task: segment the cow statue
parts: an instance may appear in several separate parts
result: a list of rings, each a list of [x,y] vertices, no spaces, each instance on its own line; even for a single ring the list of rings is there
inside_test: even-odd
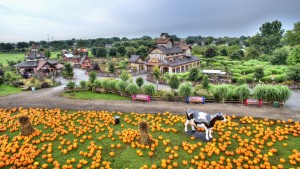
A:
[[[216,121],[221,120],[225,122],[226,122],[226,119],[222,113],[220,112],[216,114],[212,115],[192,109],[188,109],[186,113],[186,119],[187,117],[185,124],[185,132],[187,132],[187,128],[188,124],[190,124],[194,133],[195,129],[195,125],[197,127],[201,127],[205,129],[206,139],[206,140],[210,140],[208,139],[213,137],[211,133],[213,128]]]

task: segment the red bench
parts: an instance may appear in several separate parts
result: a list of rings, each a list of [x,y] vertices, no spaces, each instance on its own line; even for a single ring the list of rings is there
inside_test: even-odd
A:
[[[132,94],[132,99],[133,101],[138,100],[143,100],[149,102],[150,102],[150,95],[140,94],[134,94],[133,96]]]
[[[262,99],[246,99],[245,98],[244,103],[246,106],[251,105],[255,105],[262,106],[263,102]]]
[[[186,103],[200,103],[205,104],[205,97],[203,96],[189,96],[187,97],[186,98]]]

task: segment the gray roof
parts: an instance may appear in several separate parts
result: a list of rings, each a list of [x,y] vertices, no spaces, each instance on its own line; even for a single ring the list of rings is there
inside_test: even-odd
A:
[[[39,59],[46,58],[45,54],[43,53],[45,52],[29,52],[31,53],[26,53],[26,59]]]
[[[57,64],[59,62],[56,60],[48,60],[46,61],[53,65]]]
[[[159,45],[155,46],[165,54],[170,54],[183,53],[183,51],[180,47],[176,46],[174,46],[171,48],[166,48],[165,46],[161,45]]]
[[[23,62],[13,65],[14,67],[23,68],[33,68],[38,66],[39,61],[27,61]]]
[[[141,56],[139,55],[131,55],[131,58],[127,61],[131,63],[136,63],[137,61]]]
[[[163,60],[163,62],[164,64],[172,67],[181,65],[194,62],[200,61],[200,59],[194,56],[188,56],[190,57],[184,56],[182,60],[178,58],[180,57],[178,56],[174,56],[173,59],[174,57],[174,62],[172,62],[167,58]]]

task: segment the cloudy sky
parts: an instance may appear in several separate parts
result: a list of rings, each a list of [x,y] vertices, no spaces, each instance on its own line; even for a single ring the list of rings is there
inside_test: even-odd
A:
[[[33,41],[48,40],[62,40],[74,38],[79,39],[83,39],[103,37],[126,37],[131,38],[146,35],[157,37],[163,32],[183,37],[198,35],[220,37],[227,36],[231,37],[252,36],[256,34],[263,23],[275,20],[281,21],[285,30],[292,30],[294,23],[300,21],[300,0],[0,0],[0,42],[13,42],[35,40]]]

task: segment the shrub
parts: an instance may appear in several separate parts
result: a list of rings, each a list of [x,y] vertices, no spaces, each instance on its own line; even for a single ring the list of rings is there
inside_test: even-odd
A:
[[[291,91],[287,86],[283,85],[278,85],[276,86],[278,93],[278,101],[283,102],[285,102],[290,97],[291,93]]]
[[[213,92],[215,99],[219,100],[217,101],[222,101],[224,104],[224,101],[228,94],[229,88],[228,90],[228,86],[224,85],[220,85],[216,86],[214,90],[213,91]]]
[[[246,84],[246,80],[243,78],[238,78],[237,83],[239,85],[241,85]]]
[[[238,96],[239,99],[243,100],[249,97],[250,95],[250,90],[248,86],[249,85],[244,84],[243,85],[237,86],[234,91],[236,96]]]
[[[106,90],[110,89],[109,88],[109,79],[103,79],[102,82],[102,88],[104,88]]]
[[[179,85],[180,84],[177,76],[176,75],[172,75],[168,83],[171,89],[174,90],[178,89]]]
[[[121,92],[123,93],[126,92],[127,84],[126,82],[122,81],[118,81],[116,85],[117,89]]]
[[[146,84],[148,85],[144,85],[143,88],[143,92],[146,94],[150,95],[154,95],[155,93],[155,89],[154,85],[150,84]]]
[[[118,80],[109,80],[108,83],[108,89],[111,90],[115,91],[118,90],[117,86]]]
[[[205,74],[202,79],[202,80],[201,84],[203,89],[208,89],[209,85],[209,81],[208,76],[209,75]]]
[[[74,89],[76,84],[74,83],[76,82],[70,81],[69,81],[66,86],[67,86],[68,89]]]
[[[139,77],[136,78],[136,83],[140,89],[141,89],[141,88],[144,83],[144,79],[143,78],[139,76]]]
[[[184,84],[180,84],[179,89],[179,95],[184,96],[185,97],[193,95],[192,94],[193,87],[192,86],[190,83],[182,83]]]
[[[165,91],[167,92],[163,92],[162,95],[162,100],[169,101],[171,101],[174,97],[175,96],[173,92],[171,91]]]
[[[271,85],[261,85],[256,87],[254,93],[254,97],[259,98],[257,99],[262,99],[265,101],[286,101],[289,97],[291,93],[289,88],[287,86],[279,85],[275,86]]]
[[[136,94],[140,91],[139,90],[138,86],[132,83],[128,85],[126,89],[126,91],[131,95]]]
[[[276,75],[274,79],[275,82],[277,83],[281,83],[285,81],[286,81],[287,77],[286,78],[286,74],[282,74],[280,75]]]
[[[125,70],[123,70],[119,77],[120,77],[121,80],[127,82],[128,78],[129,80],[129,75],[127,71]]]
[[[85,90],[87,87],[87,82],[83,80],[84,81],[80,81],[80,87]]]
[[[97,73],[95,71],[91,71],[90,73],[89,71],[89,80],[91,83],[95,83],[93,82],[95,81],[97,77]]]
[[[103,87],[102,86],[102,81],[99,79],[98,79],[94,81],[94,87],[99,88]]]

